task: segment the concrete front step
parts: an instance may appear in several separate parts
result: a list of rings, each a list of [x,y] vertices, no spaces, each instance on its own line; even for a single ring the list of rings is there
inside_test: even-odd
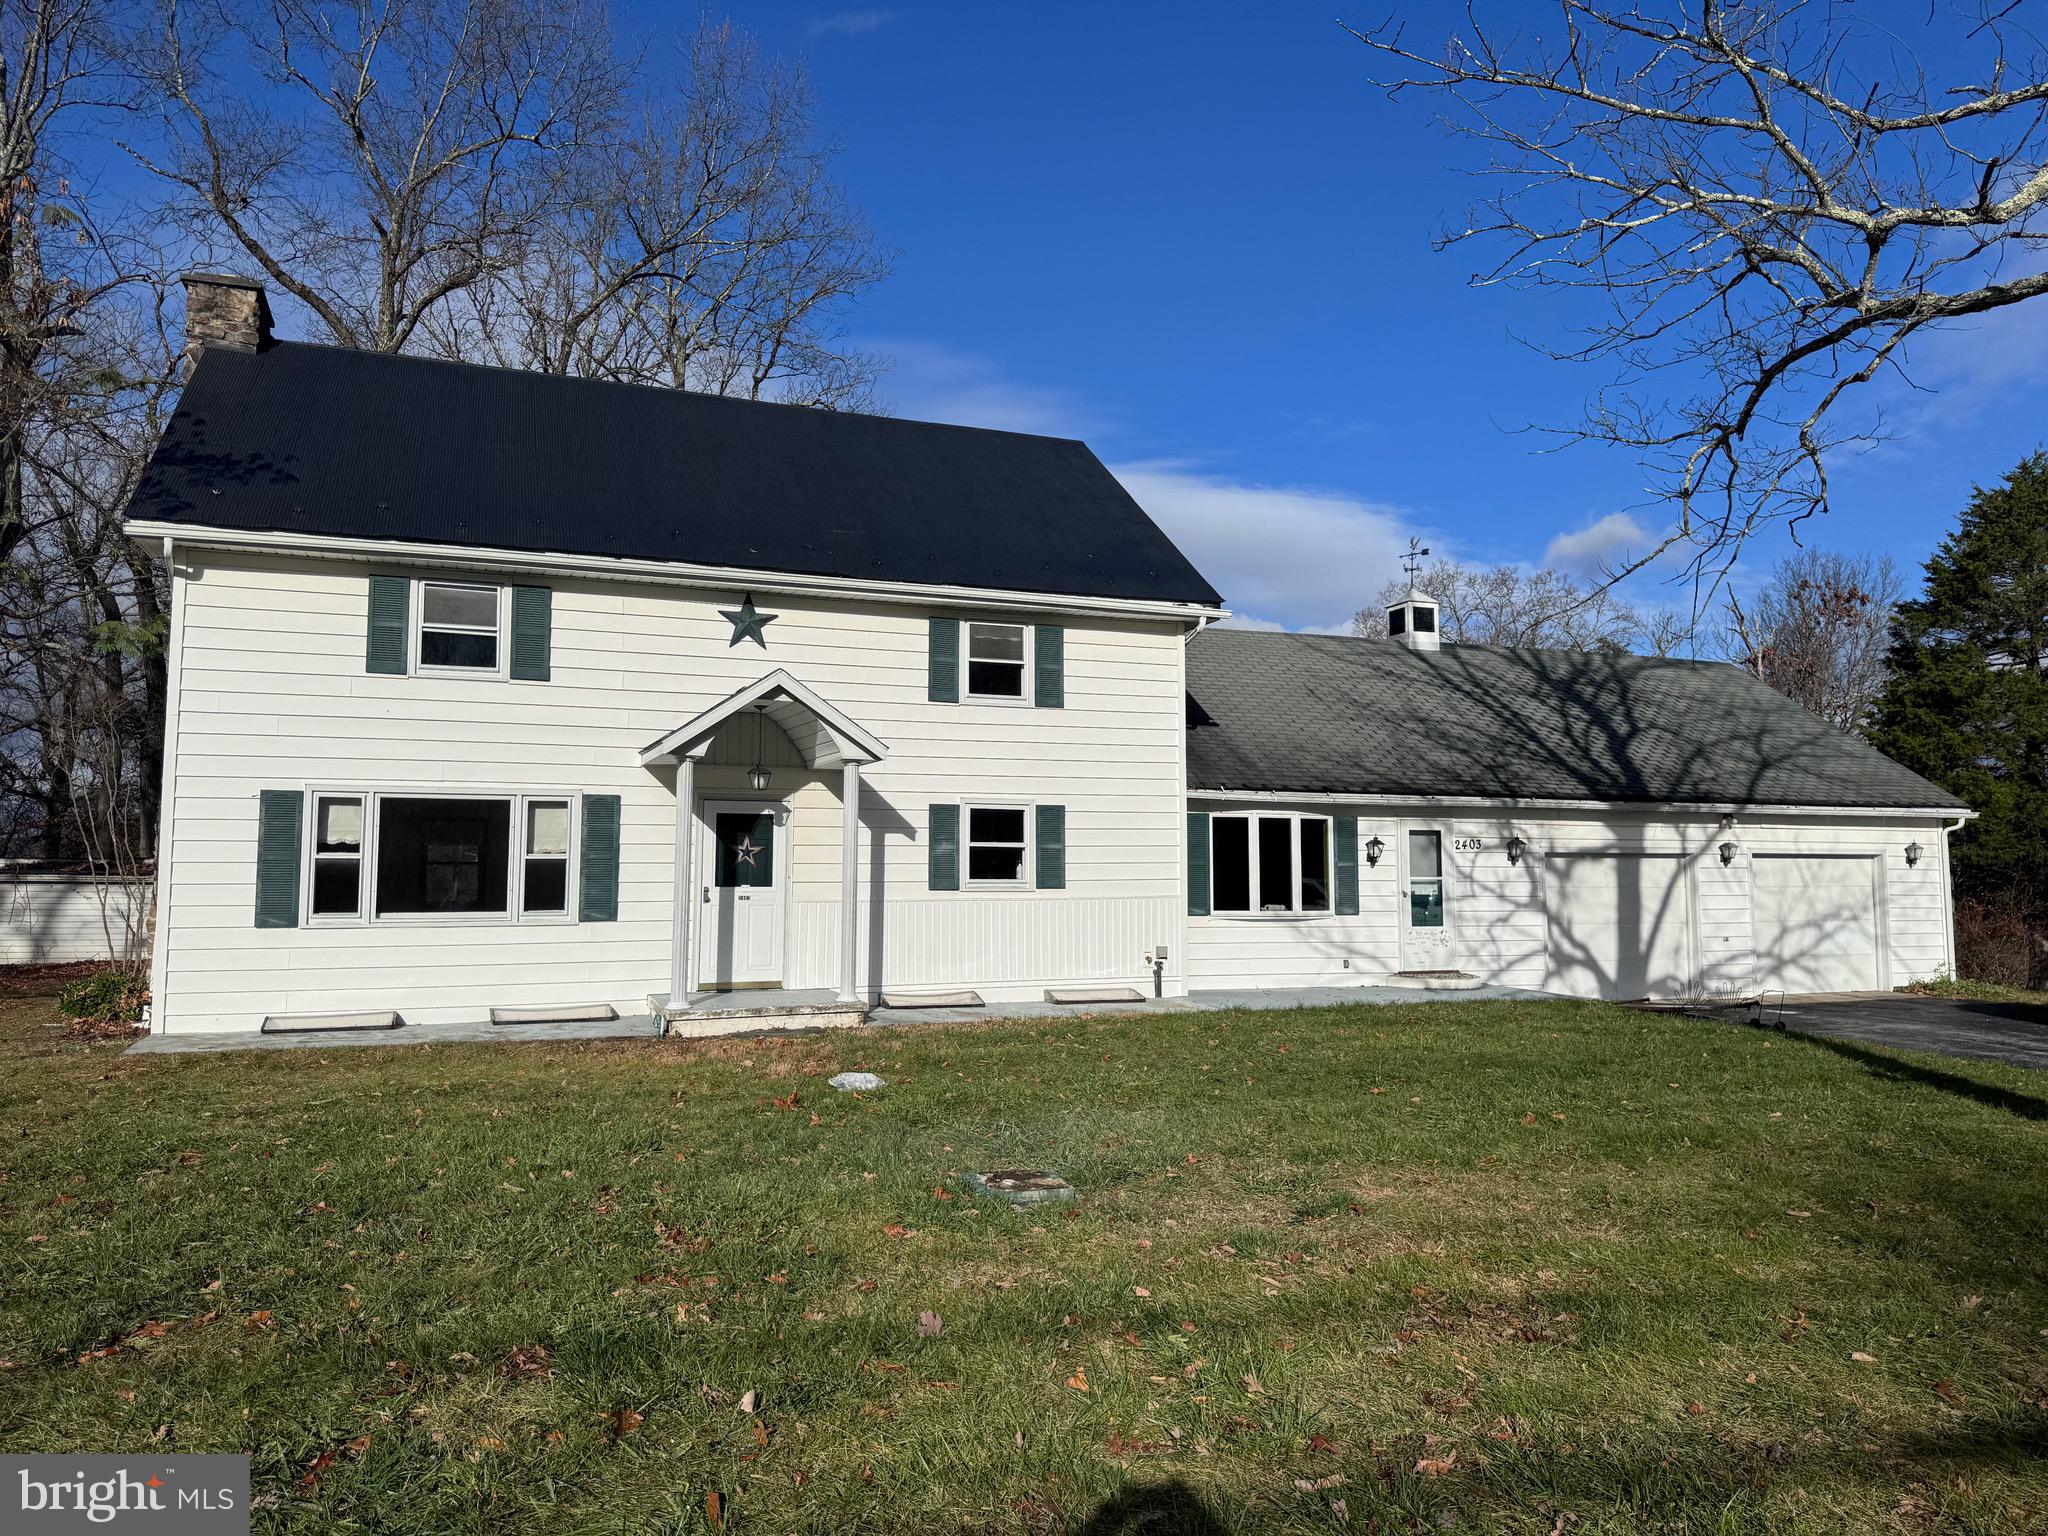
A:
[[[859,1027],[867,1021],[868,1009],[865,1004],[841,1002],[835,999],[784,993],[771,1002],[768,995],[739,992],[692,999],[679,1008],[669,1006],[668,993],[649,996],[649,1009],[661,1023],[662,1036],[696,1038],[745,1033],[771,1029],[815,1029]]]
[[[1479,977],[1464,972],[1436,971],[1406,971],[1388,974],[1382,984],[1391,987],[1425,991],[1462,991],[1475,990],[1484,984]]]

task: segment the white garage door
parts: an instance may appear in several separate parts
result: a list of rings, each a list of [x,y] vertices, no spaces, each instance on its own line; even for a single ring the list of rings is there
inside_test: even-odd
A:
[[[1675,856],[1624,854],[1546,856],[1544,870],[1550,988],[1570,995],[1622,999],[1679,997],[1692,993],[1691,934],[1693,925],[1684,863]]]
[[[1876,860],[1865,856],[1757,856],[1752,866],[1758,989],[1797,993],[1879,989]]]

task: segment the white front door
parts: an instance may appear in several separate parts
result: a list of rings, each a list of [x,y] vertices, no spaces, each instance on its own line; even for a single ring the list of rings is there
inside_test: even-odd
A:
[[[783,899],[787,860],[776,804],[706,802],[702,812],[704,833],[697,974],[700,986],[709,989],[776,987],[783,982]]]
[[[1402,969],[1410,971],[1456,970],[1456,943],[1450,919],[1451,906],[1444,829],[1434,826],[1403,826],[1399,851],[1402,886],[1401,946]]]

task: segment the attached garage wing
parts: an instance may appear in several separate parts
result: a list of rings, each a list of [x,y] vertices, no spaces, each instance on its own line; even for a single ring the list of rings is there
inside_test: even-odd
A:
[[[1551,990],[1577,996],[1624,1000],[1681,997],[1694,992],[1693,919],[1685,862],[1675,855],[1599,853],[1549,856],[1543,872],[1548,935],[1548,985]]]
[[[1758,855],[1752,861],[1757,989],[1793,993],[1871,990],[1882,988],[1876,859],[1866,856]]]

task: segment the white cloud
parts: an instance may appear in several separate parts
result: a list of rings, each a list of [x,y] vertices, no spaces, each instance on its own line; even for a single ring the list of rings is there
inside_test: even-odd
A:
[[[897,18],[902,13],[895,11],[854,9],[841,11],[811,19],[806,29],[808,34],[813,39],[832,34],[861,35],[873,33]]]
[[[891,408],[898,417],[1040,434],[1075,437],[1103,431],[1105,425],[1069,393],[1056,387],[1029,385],[1007,378],[993,362],[976,354],[934,343],[902,339],[878,338],[861,342],[862,349],[887,356],[891,367],[883,387]]]
[[[1270,485],[1233,479],[1180,461],[1154,460],[1111,465],[1112,472],[1222,594],[1245,627],[1348,632],[1349,616],[1373,599],[1388,577],[1398,571],[1407,529],[1399,509],[1327,489]]]
[[[1654,544],[1653,536],[1627,513],[1615,511],[1575,531],[1559,534],[1551,540],[1542,557],[1542,566],[1582,576],[1594,576],[1647,552]]]

